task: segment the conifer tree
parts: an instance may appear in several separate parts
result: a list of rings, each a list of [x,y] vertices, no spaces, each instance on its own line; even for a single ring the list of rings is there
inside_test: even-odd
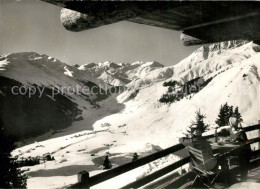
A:
[[[26,188],[26,178],[27,178],[18,167],[17,158],[12,158],[11,155],[11,151],[15,148],[13,140],[4,133],[3,124],[1,120],[0,121],[0,166],[1,164],[0,171],[0,188]]]
[[[112,167],[112,166],[108,157],[108,155],[106,155],[103,163],[103,169],[111,169]]]
[[[226,102],[223,107],[224,121],[224,125],[222,126],[228,125],[229,117],[229,106]]]
[[[240,108],[236,107],[234,112],[233,115],[233,116],[237,118],[241,121],[243,121],[242,117],[239,111],[239,109]]]
[[[217,120],[215,122],[219,127],[224,126],[225,126],[225,114],[223,106],[221,105]]]
[[[132,161],[136,161],[139,157],[137,153],[134,153]]]
[[[233,111],[233,106],[232,105],[230,106],[229,107],[228,119],[229,121],[229,118],[233,116],[234,112]]]
[[[206,131],[207,131],[207,130],[209,126],[208,124],[205,124],[204,120],[206,117],[206,115],[201,113],[200,109],[194,113],[196,114],[195,121],[191,121],[191,125],[188,127],[186,135],[185,133],[184,133],[186,136],[190,134],[191,134],[191,129],[194,125],[195,126],[201,130],[202,132],[202,133]]]

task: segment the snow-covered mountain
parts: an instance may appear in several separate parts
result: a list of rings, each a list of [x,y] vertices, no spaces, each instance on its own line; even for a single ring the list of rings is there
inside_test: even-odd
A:
[[[108,98],[100,103],[101,109],[91,114],[95,119],[92,123],[94,130],[85,130],[88,119],[84,119],[76,122],[61,135],[51,139],[31,144],[15,150],[13,154],[20,157],[41,156],[47,153],[51,153],[59,163],[47,162],[44,169],[42,164],[31,167],[27,173],[30,177],[28,181],[29,188],[35,188],[40,183],[43,188],[56,188],[76,182],[78,171],[87,170],[93,175],[103,171],[101,167],[103,158],[109,151],[111,163],[115,166],[131,161],[133,153],[137,152],[141,157],[178,143],[179,138],[193,119],[196,111],[200,109],[206,116],[205,122],[209,124],[211,128],[215,126],[215,122],[221,105],[225,103],[238,107],[244,121],[243,126],[256,124],[260,116],[260,63],[260,53],[254,51],[252,42],[238,41],[230,41],[199,48],[189,56],[174,66],[165,67],[156,62],[140,62],[120,64],[113,69],[109,69],[110,63],[102,64],[93,63],[81,66],[80,70],[93,77],[101,79],[108,83],[113,83],[114,74],[120,74],[120,78],[129,79],[128,83],[121,83],[117,80],[116,84],[125,85],[126,90],[114,98]],[[97,188],[108,187],[119,187],[125,184],[145,175],[178,159],[178,157],[171,155],[148,165],[96,186]],[[196,93],[186,95],[177,101],[167,104],[159,102],[162,95],[168,93],[169,89],[163,83],[174,80],[183,85],[195,80],[197,83],[204,84]],[[253,137],[256,133],[250,133],[248,138]],[[107,111],[111,112],[105,115]],[[69,135],[65,134],[74,132]]]
[[[0,108],[1,118],[8,133],[11,133],[20,139],[41,134],[51,129],[54,130],[65,128],[71,125],[73,121],[82,119],[82,112],[87,109],[91,110],[97,106],[95,102],[108,97],[99,93],[105,90],[99,88],[100,82],[95,78],[83,72],[56,59],[43,54],[39,54],[32,52],[20,53],[7,54],[0,57],[0,78],[1,82],[0,91],[0,98],[1,104]],[[92,90],[94,86],[96,89]]]
[[[79,70],[83,70],[87,73],[93,76],[110,85],[115,86],[124,86],[134,80],[136,80],[147,76],[150,72],[159,68],[163,68],[165,66],[155,61],[151,62],[145,62],[139,61],[132,63],[115,63],[107,61],[106,62],[85,64],[81,66],[78,67]]]
[[[125,104],[125,110],[118,116],[114,114],[99,121],[94,125],[95,129],[100,123],[105,122],[111,123],[111,125],[120,125],[124,124],[128,125],[128,132],[135,136],[151,138],[154,135],[153,141],[158,140],[156,144],[161,144],[170,145],[173,141],[177,141],[175,137],[182,134],[183,129],[188,125],[194,116],[194,112],[199,109],[207,115],[207,122],[213,127],[221,105],[227,102],[231,105],[238,106],[244,120],[244,125],[256,124],[260,114],[260,84],[259,72],[260,66],[259,62],[260,58],[260,54],[256,52],[252,49],[252,43],[241,42],[234,45],[227,46],[228,42],[217,44],[206,47],[201,47],[184,60],[174,66],[168,67],[173,72],[172,77],[166,80],[160,80],[156,79],[154,72],[150,72],[145,79],[149,81],[149,85],[145,85],[140,87],[139,80],[132,83],[132,87],[117,97],[117,99]],[[199,77],[204,81],[210,78],[213,78],[204,88],[197,93],[186,97],[181,100],[168,105],[163,104],[158,101],[167,91],[167,87],[162,86],[165,81],[176,80],[183,83]],[[158,73],[164,73],[165,68],[154,70]],[[142,129],[146,132],[140,132],[140,123],[142,123]],[[208,52],[208,56],[203,56],[204,52]],[[132,98],[128,98],[133,94],[137,94]]]

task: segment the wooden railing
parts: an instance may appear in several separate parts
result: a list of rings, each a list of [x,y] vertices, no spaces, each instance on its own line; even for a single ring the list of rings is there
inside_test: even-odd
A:
[[[114,168],[105,172],[89,177],[89,173],[87,171],[83,171],[78,174],[78,180],[79,182],[73,185],[69,186],[69,188],[90,188],[90,187],[110,179],[117,176],[149,163],[153,161],[179,151],[185,148],[185,146],[181,144],[177,144],[173,146],[156,153],[146,156],[135,161],[131,162],[125,164]],[[145,177],[127,185],[121,188],[137,188],[145,185],[156,179],[161,177],[166,174],[173,171],[190,162],[190,157],[186,157],[182,159],[151,174]],[[259,130],[260,132],[260,124],[256,124],[258,125],[248,126],[243,129],[247,132],[255,130]],[[256,142],[260,142],[260,140],[259,135],[255,140],[254,138],[254,143]],[[209,136],[205,136],[206,139],[211,138],[215,136],[213,135],[207,135]],[[254,153],[258,152],[259,154],[259,150]]]

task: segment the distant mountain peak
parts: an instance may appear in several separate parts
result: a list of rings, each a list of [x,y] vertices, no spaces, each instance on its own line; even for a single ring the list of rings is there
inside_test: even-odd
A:
[[[142,77],[152,71],[156,69],[162,68],[165,66],[164,65],[156,61],[145,62],[143,61],[136,61],[132,63],[117,63],[109,61],[103,61],[105,62],[94,63],[90,63],[79,66],[78,69],[81,70],[85,71],[89,73],[93,76],[101,80],[110,85],[116,86],[120,86],[125,85],[132,81],[134,79],[136,79]]]

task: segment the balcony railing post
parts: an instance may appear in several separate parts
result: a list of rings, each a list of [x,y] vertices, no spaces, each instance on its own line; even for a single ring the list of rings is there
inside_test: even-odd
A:
[[[89,172],[85,171],[82,171],[78,173],[78,183],[80,183],[80,188],[88,189],[90,188],[89,181],[90,181]]]
[[[180,171],[180,175],[183,175],[183,170],[181,165]]]

